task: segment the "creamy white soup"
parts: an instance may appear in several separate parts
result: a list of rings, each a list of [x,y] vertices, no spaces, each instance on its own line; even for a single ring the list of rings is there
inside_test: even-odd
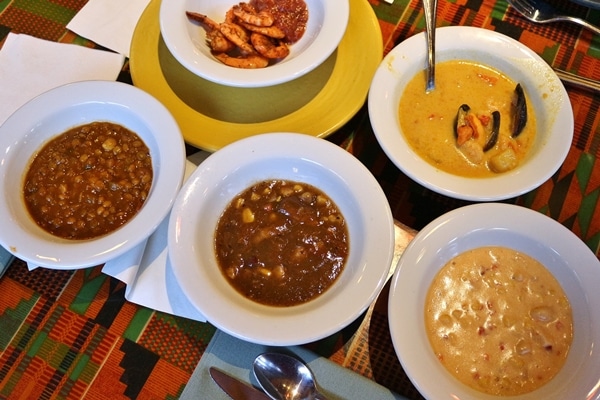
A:
[[[570,303],[559,282],[540,262],[525,254],[506,247],[481,247],[460,254],[448,262],[436,275],[427,294],[425,310],[425,321],[428,337],[436,356],[449,372],[466,385],[488,394],[508,396],[531,392],[544,385],[556,375],[564,364],[573,338],[573,321]]]

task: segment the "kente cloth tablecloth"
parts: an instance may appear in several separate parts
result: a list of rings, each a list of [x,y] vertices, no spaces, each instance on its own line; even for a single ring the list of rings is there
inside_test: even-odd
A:
[[[21,260],[15,260],[0,281],[0,398],[39,399],[111,398],[169,399],[179,397],[215,332],[213,326],[158,312],[127,302],[124,298],[124,284],[101,273],[101,267],[73,271],[35,270],[30,272]],[[568,88],[575,115],[575,133],[572,147],[564,164],[554,176],[533,192],[506,201],[531,208],[550,216],[571,229],[597,254],[600,241],[600,169],[599,94]],[[525,43],[552,65],[596,80],[600,80],[600,37],[571,24],[533,25],[512,11],[504,0],[439,0],[438,25],[469,25],[499,31]],[[387,322],[387,290],[386,286],[378,300],[363,316],[339,333],[306,347],[411,399],[421,398],[405,376],[392,347]],[[438,216],[465,203],[436,194],[413,182],[399,171],[383,154],[372,133],[365,107],[343,128],[328,139],[343,146],[359,158],[376,176],[388,198],[396,220],[418,230]],[[9,32],[27,34],[43,39],[95,48],[99,46],[68,31],[64,28],[86,1],[82,0],[0,0],[0,46]],[[404,39],[424,30],[424,20],[420,0],[395,0],[391,5],[379,0],[369,0],[379,20],[386,52]],[[600,25],[600,11],[588,9],[567,1],[554,1],[569,12]],[[127,61],[118,80],[131,83]],[[413,231],[405,231],[405,240],[409,241]]]

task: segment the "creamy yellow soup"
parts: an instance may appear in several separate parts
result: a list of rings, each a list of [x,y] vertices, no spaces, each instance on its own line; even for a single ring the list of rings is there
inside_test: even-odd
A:
[[[408,84],[400,100],[399,107],[399,119],[401,128],[409,144],[418,155],[435,167],[452,174],[477,178],[493,176],[514,169],[523,162],[532,146],[536,135],[534,109],[527,100],[527,122],[522,132],[514,138],[512,137],[515,91],[517,83],[502,73],[488,66],[461,60],[453,60],[436,64],[436,89],[427,93],[425,87],[426,81],[424,73],[418,73]],[[500,128],[497,142],[491,149],[484,151],[486,135],[481,135],[458,146],[455,131],[455,121],[459,107],[466,103],[474,115],[487,126],[494,110],[500,112]]]
[[[426,298],[425,317],[426,331],[435,355],[451,374],[466,385],[484,393],[506,396],[528,393],[544,385],[556,375],[564,364],[573,338],[573,323],[571,307],[567,297],[557,280],[541,263],[527,255],[505,247],[482,247],[462,253],[451,260],[441,269],[432,282]]]

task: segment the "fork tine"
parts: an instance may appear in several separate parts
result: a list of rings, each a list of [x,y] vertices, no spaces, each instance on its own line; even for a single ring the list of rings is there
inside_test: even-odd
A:
[[[576,23],[600,35],[600,28],[590,23],[584,19],[575,17],[568,15],[560,14],[551,3],[549,3],[544,0],[508,0],[508,2],[516,11],[520,13],[529,20],[536,23],[567,22]]]
[[[527,0],[508,0],[508,3],[522,13],[526,14],[531,15],[535,12],[535,7]]]

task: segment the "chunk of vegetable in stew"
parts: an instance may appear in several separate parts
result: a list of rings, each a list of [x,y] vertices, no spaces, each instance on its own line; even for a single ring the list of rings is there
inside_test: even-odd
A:
[[[342,272],[349,253],[349,237],[346,221],[335,203],[323,191],[309,184],[291,181],[268,180],[257,183],[236,196],[226,208],[219,220],[215,235],[215,250],[217,259],[223,274],[233,287],[244,296],[258,303],[275,306],[292,306],[310,301],[330,288]]]

